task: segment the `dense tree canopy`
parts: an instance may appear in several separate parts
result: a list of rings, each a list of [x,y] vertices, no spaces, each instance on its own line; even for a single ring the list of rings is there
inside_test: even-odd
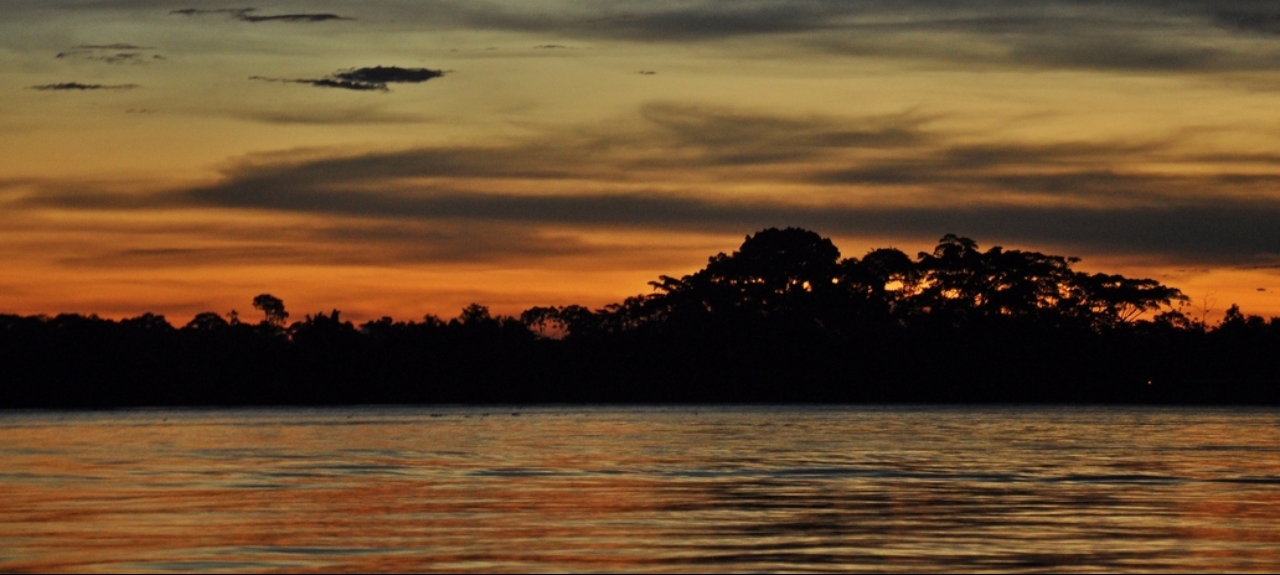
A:
[[[1151,280],[1073,271],[1077,259],[995,247],[982,252],[974,240],[953,235],[944,236],[932,252],[920,253],[915,261],[897,249],[876,249],[859,258],[842,259],[836,245],[810,230],[772,228],[748,237],[737,252],[712,256],[703,270],[678,278],[664,275],[651,284],[657,293],[599,311],[595,321],[584,321],[582,307],[536,308],[538,322],[559,320],[572,333],[575,327],[588,331],[607,325],[638,327],[678,328],[692,322],[768,323],[781,321],[810,323],[820,327],[853,329],[886,320],[901,326],[943,323],[957,327],[994,318],[1086,327],[1099,330],[1132,324],[1152,312],[1171,311],[1174,304],[1187,298],[1178,290]]]

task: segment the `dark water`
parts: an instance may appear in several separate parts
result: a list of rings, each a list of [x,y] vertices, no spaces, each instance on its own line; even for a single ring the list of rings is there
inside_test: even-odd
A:
[[[1083,408],[684,408],[470,408],[196,411],[141,411],[89,414],[0,412],[0,571],[917,571],[1280,571],[1280,413],[1275,410]]]

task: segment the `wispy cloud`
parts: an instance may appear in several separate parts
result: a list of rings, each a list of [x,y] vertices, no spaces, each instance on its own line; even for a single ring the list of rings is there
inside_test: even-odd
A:
[[[776,225],[801,225],[832,234],[933,238],[949,232],[1034,245],[1073,246],[1091,251],[1200,262],[1249,264],[1273,260],[1280,250],[1280,195],[1256,192],[1280,184],[1280,164],[1265,157],[1189,154],[1172,141],[1033,143],[1013,141],[972,142],[972,135],[947,134],[931,128],[931,119],[916,113],[851,118],[774,116],[730,110],[661,104],[646,107],[635,121],[552,132],[538,138],[479,146],[434,147],[350,155],[264,158],[229,169],[219,183],[147,195],[96,194],[90,189],[48,189],[12,199],[9,207],[72,210],[218,209],[319,217],[324,221],[376,222],[399,229],[422,225],[478,226],[535,235],[542,229],[616,230],[736,233]],[[1203,173],[1135,168],[1145,162],[1166,165],[1213,162],[1217,169]],[[805,190],[801,193],[754,193],[762,181],[779,190]],[[1232,172],[1233,165],[1248,165],[1250,172]]]
[[[356,91],[379,91],[384,92],[388,91],[388,87],[384,84],[379,84],[353,81],[331,78],[305,79],[295,79],[273,78],[258,76],[251,76],[249,80],[257,80],[269,82],[301,84],[324,88],[335,88]]]
[[[164,60],[163,56],[154,52],[154,48],[121,43],[94,45],[78,45],[68,50],[56,54],[55,59],[74,59],[94,61],[110,64],[146,64],[158,60]]]
[[[325,88],[337,88],[356,91],[389,91],[388,83],[421,83],[444,75],[444,71],[421,68],[410,68],[375,66],[338,71],[324,78],[312,79],[287,79],[253,76],[249,79],[276,82],[304,84]]]

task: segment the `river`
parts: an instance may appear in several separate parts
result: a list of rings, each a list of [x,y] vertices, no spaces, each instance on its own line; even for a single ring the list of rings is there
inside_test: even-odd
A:
[[[1280,571],[1280,410],[1239,408],[806,406],[681,406],[673,407],[466,407],[0,412],[0,572],[375,571],[616,571],[628,572],[891,571]]]

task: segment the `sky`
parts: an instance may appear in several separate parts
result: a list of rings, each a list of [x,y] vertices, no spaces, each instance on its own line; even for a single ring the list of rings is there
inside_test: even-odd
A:
[[[1078,269],[1154,278],[1186,292],[1192,317],[1217,317],[1233,302],[1249,313],[1280,316],[1280,5],[1273,1],[1151,0],[941,1],[760,0],[524,1],[387,0],[237,3],[154,0],[6,0],[0,19],[0,300],[0,313],[96,313],[108,318],[160,312],[179,325],[201,311],[254,313],[249,302],[260,292],[279,296],[295,315],[338,309],[351,319],[451,317],[471,301],[508,314],[536,305],[602,305],[648,291],[656,276],[689,274],[759,229],[800,225],[832,238],[848,258],[885,246],[916,254],[951,232],[991,245],[1083,257]]]

